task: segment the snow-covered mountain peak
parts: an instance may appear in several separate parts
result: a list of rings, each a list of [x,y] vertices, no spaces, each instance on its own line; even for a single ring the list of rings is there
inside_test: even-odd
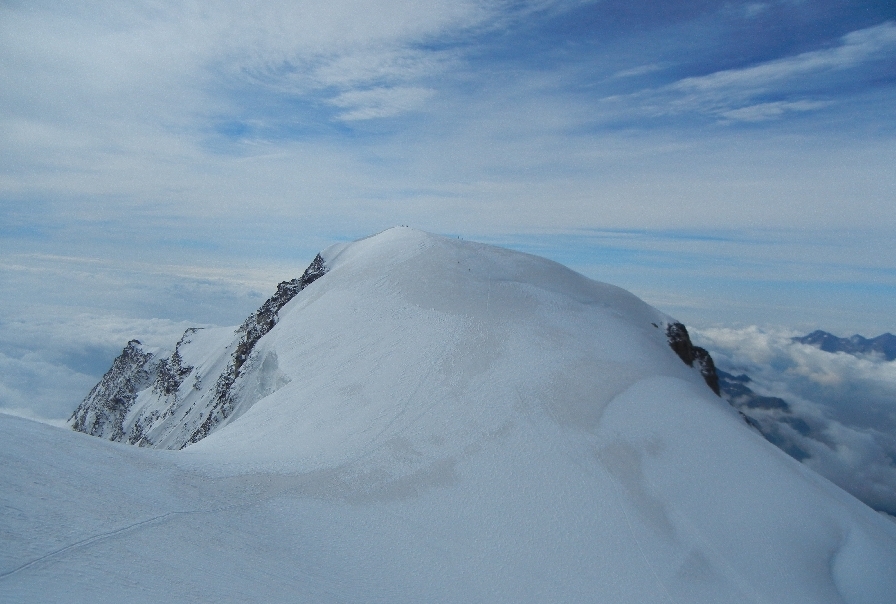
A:
[[[565,363],[596,364],[589,380],[606,373],[607,366],[648,367],[687,379],[699,379],[696,373],[682,366],[669,350],[677,323],[621,288],[596,282],[554,262],[526,254],[398,227],[352,243],[332,246],[317,256],[300,278],[280,283],[274,295],[236,329],[189,330],[167,356],[141,356],[129,371],[146,376],[139,386],[128,382],[121,393],[114,389],[120,380],[109,374],[77,410],[71,422],[76,430],[144,446],[179,448],[193,444],[234,420],[264,398],[272,397],[265,407],[286,399],[293,411],[321,374],[352,376],[350,369],[376,361],[369,371],[385,378],[379,395],[385,399],[393,377],[415,371],[430,375],[423,363],[442,364],[449,358],[461,360],[466,368],[473,358],[480,366],[469,376],[456,368],[446,374],[460,384],[500,363],[509,363],[501,382],[535,380],[530,388],[546,388]],[[621,369],[603,379],[603,386],[593,388],[599,399],[619,390],[644,371]],[[330,356],[310,347],[328,337],[339,352]],[[340,354],[355,354],[364,341],[368,357],[338,364]],[[687,365],[693,365],[693,352],[682,353],[681,346],[675,350]],[[298,416],[283,429],[302,429]],[[132,355],[123,354],[116,365],[132,363]],[[394,349],[386,358],[380,358],[388,341]],[[332,390],[319,395],[335,404]],[[372,388],[376,380],[367,380],[359,392]],[[682,346],[692,352],[685,329]],[[438,397],[439,381],[428,385]],[[112,431],[100,427],[108,424],[121,425]],[[525,377],[517,369],[532,365]],[[326,274],[319,284],[304,290]]]
[[[344,270],[351,275],[348,279],[353,283],[370,275],[389,280],[405,296],[416,297],[420,303],[432,299],[447,312],[466,312],[476,315],[488,309],[478,304],[479,300],[474,294],[485,284],[487,302],[490,285],[517,284],[529,290],[538,290],[581,303],[609,307],[630,320],[643,323],[668,323],[672,320],[621,288],[591,280],[558,263],[540,257],[483,244],[436,235],[405,227],[395,227],[381,233],[347,245],[339,245],[322,252],[333,278]]]
[[[685,327],[621,289],[590,280],[547,259],[400,228],[322,252],[300,278],[287,281],[239,327],[190,330],[169,351],[148,352],[132,341],[74,416],[73,427],[116,440],[181,452],[147,451],[0,421],[2,468],[14,468],[10,519],[40,509],[40,521],[15,520],[5,532],[13,559],[0,574],[17,596],[52,590],[46,600],[65,600],[68,589],[81,601],[133,600],[137,590],[147,601],[208,600],[451,602],[890,602],[896,590],[896,526],[767,442],[706,385],[716,376],[706,352],[692,345]],[[63,485],[72,502],[49,508],[46,485]],[[40,451],[67,451],[48,463]]]
[[[312,470],[324,465],[343,464],[359,455],[368,459],[363,471],[407,475],[454,456],[486,436],[535,413],[574,430],[593,431],[607,403],[638,381],[660,375],[686,380],[711,395],[698,371],[685,365],[671,348],[668,329],[677,323],[622,289],[588,279],[550,260],[400,227],[321,254],[329,268],[326,276],[283,308],[279,322],[259,344],[255,354],[269,367],[252,378],[265,383],[274,380],[281,385],[246,411],[242,418],[190,448],[193,454],[212,449],[219,460],[225,449],[242,464]],[[390,462],[391,450],[383,444],[397,438],[415,454],[397,466]]]

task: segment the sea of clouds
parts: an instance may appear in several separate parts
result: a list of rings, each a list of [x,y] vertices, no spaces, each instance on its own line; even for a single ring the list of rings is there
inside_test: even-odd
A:
[[[877,355],[856,356],[844,353],[829,353],[812,346],[795,342],[791,338],[805,334],[786,329],[750,327],[740,328],[719,327],[693,330],[693,341],[709,350],[719,368],[734,375],[745,374],[752,379],[747,385],[757,394],[779,397],[790,405],[789,423],[782,422],[779,432],[785,449],[797,449],[808,454],[804,463],[875,509],[896,515],[896,361],[888,361]]]
[[[111,365],[111,361],[118,355],[129,340],[136,338],[150,348],[170,348],[191,323],[161,319],[138,319],[127,317],[84,313],[71,316],[51,316],[22,318],[0,321],[0,412],[21,416],[61,426]]]
[[[31,254],[11,254],[0,261],[0,411],[58,425],[63,424],[108,369],[130,339],[138,339],[149,348],[172,348],[187,328],[214,325],[237,325],[276,289],[277,275],[300,275],[307,262],[254,270],[226,264],[200,267],[159,263],[151,267],[123,258],[49,257]]]

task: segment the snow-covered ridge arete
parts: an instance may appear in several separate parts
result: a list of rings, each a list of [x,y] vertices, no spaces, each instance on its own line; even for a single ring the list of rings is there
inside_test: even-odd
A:
[[[109,370],[72,415],[70,424],[74,430],[115,441],[160,448],[179,449],[198,441],[236,418],[256,402],[290,380],[279,368],[276,351],[255,352],[256,344],[277,325],[281,309],[309,285],[328,272],[327,258],[333,261],[346,246],[337,245],[317,255],[300,278],[279,283],[275,294],[237,328],[188,329],[170,352],[145,349],[138,340],[131,340]],[[558,294],[565,279],[581,288],[585,278],[546,260],[494,248],[426,235],[405,229],[413,238],[424,237],[423,242],[439,243],[428,247],[429,254],[444,254],[442,267],[435,256],[427,261],[427,275],[421,277],[436,283],[444,271],[443,282],[456,289],[452,295],[464,296],[468,287],[483,277],[482,271],[496,262],[490,255],[501,257],[503,268],[489,274],[485,312],[489,310],[492,283],[498,288],[512,282],[551,288]],[[713,392],[719,394],[718,380],[712,359],[706,350],[693,345],[684,325],[652,309],[626,292],[612,286],[593,282],[580,292],[594,297],[588,303],[621,302],[639,309],[652,327],[664,335],[670,347],[686,365],[697,369]],[[451,265],[451,258],[465,256],[469,284],[458,278],[456,267]],[[413,279],[413,265],[401,268]],[[527,275],[526,263],[533,265],[531,275]],[[501,310],[496,296],[494,312]],[[518,266],[505,262],[514,257]],[[389,263],[381,263],[382,270],[386,271]],[[479,256],[483,266],[476,266]]]

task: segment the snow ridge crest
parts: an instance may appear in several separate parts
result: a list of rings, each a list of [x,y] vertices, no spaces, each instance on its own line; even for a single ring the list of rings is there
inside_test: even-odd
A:
[[[182,446],[197,442],[206,436],[217,426],[232,415],[236,404],[233,387],[244,365],[249,358],[257,342],[275,326],[279,317],[279,311],[303,289],[324,275],[328,270],[322,256],[318,254],[300,278],[278,284],[277,291],[252,315],[238,328],[237,333],[242,336],[225,371],[221,373],[215,385],[215,393],[205,418]]]

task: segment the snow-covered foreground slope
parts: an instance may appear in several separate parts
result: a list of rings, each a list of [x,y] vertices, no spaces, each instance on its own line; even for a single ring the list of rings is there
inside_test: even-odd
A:
[[[766,442],[670,350],[662,327],[671,320],[621,289],[593,282],[543,259],[395,228],[375,237],[322,253],[330,271],[281,307],[276,325],[256,342],[241,390],[258,398],[234,420],[180,451],[137,448],[0,415],[3,549],[0,553],[0,601],[568,602],[891,602],[896,589],[896,526]]]

